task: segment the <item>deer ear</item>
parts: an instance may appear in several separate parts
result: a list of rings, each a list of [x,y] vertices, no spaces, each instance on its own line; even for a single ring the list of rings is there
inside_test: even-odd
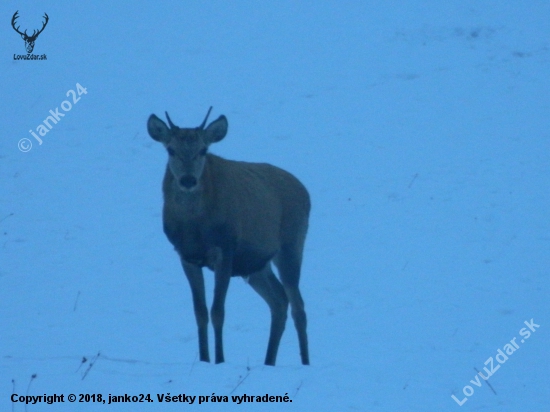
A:
[[[148,118],[147,128],[149,135],[155,140],[159,142],[167,143],[170,139],[169,130],[167,126],[164,121],[157,117],[157,116],[153,114]]]
[[[215,143],[220,141],[226,136],[228,128],[228,124],[227,119],[223,114],[218,119],[214,121],[205,129],[206,135],[206,139],[208,144]]]

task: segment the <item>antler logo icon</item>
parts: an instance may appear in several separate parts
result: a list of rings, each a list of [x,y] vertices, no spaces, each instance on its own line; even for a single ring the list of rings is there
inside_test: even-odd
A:
[[[48,15],[44,12],[44,18],[45,20],[41,29],[39,30],[34,30],[31,36],[27,35],[27,29],[25,32],[21,32],[19,29],[20,26],[15,27],[16,21],[18,17],[18,11],[16,11],[12,18],[12,26],[17,33],[21,35],[22,38],[25,42],[25,46],[28,54],[33,52],[35,42],[39,34],[43,31],[47,24],[49,19]]]

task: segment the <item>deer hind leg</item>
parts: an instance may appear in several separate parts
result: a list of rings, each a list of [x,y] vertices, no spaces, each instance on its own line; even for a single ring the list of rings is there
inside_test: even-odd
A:
[[[189,282],[191,289],[195,316],[198,329],[198,334],[200,358],[201,361],[210,362],[208,343],[208,323],[209,319],[205,296],[205,291],[204,280],[202,270],[200,267],[186,262],[182,259],[182,263],[185,274]]]
[[[277,267],[282,284],[291,306],[291,311],[298,337],[302,364],[309,365],[309,356],[307,332],[307,319],[303,300],[299,289],[299,285],[301,266],[301,248],[293,247],[283,247],[275,258],[274,261]]]
[[[271,322],[270,335],[264,364],[274,366],[275,364],[280,341],[284,331],[287,317],[288,305],[288,298],[282,285],[271,270],[271,264],[268,262],[266,266],[260,271],[250,275],[248,282],[255,291],[265,300],[269,307],[271,312]]]

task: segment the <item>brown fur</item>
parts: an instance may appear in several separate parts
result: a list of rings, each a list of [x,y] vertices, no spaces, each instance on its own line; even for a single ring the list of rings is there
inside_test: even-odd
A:
[[[223,362],[222,330],[224,317],[224,303],[230,276],[245,276],[251,285],[266,301],[270,307],[272,316],[271,331],[265,364],[274,365],[280,339],[284,330],[289,301],[299,338],[302,363],[309,364],[304,306],[299,289],[300,269],[310,210],[310,199],[306,188],[290,173],[269,164],[227,160],[212,154],[206,154],[202,171],[198,179],[191,190],[184,190],[174,176],[173,171],[167,167],[163,183],[164,204],[163,221],[165,234],[178,252],[191,287],[199,332],[200,360],[209,361],[207,334],[208,316],[204,294],[204,284],[201,268],[206,266],[215,272],[216,282],[211,316],[216,336],[216,363]],[[159,132],[163,129],[161,120],[151,115],[149,127],[151,136],[171,148],[176,161],[186,158],[178,169],[193,170],[193,147],[199,147],[203,139],[208,147],[207,132],[222,119],[225,123],[222,138],[227,128],[225,117],[221,116],[204,131],[200,128],[192,129],[171,128],[169,132]],[[276,278],[271,269],[271,260],[277,265],[280,281]]]

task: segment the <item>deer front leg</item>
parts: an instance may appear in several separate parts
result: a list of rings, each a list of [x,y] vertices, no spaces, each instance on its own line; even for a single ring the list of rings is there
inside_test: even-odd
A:
[[[206,303],[204,281],[203,275],[201,267],[187,262],[182,259],[183,268],[190,285],[192,293],[194,310],[198,330],[198,334],[200,358],[201,361],[210,362],[208,343],[208,311]]]
[[[226,296],[232,272],[232,255],[227,256],[225,254],[215,269],[215,284],[212,308],[211,309],[211,317],[214,330],[215,340],[215,364],[224,363],[223,342],[222,333],[225,313],[224,309]]]

